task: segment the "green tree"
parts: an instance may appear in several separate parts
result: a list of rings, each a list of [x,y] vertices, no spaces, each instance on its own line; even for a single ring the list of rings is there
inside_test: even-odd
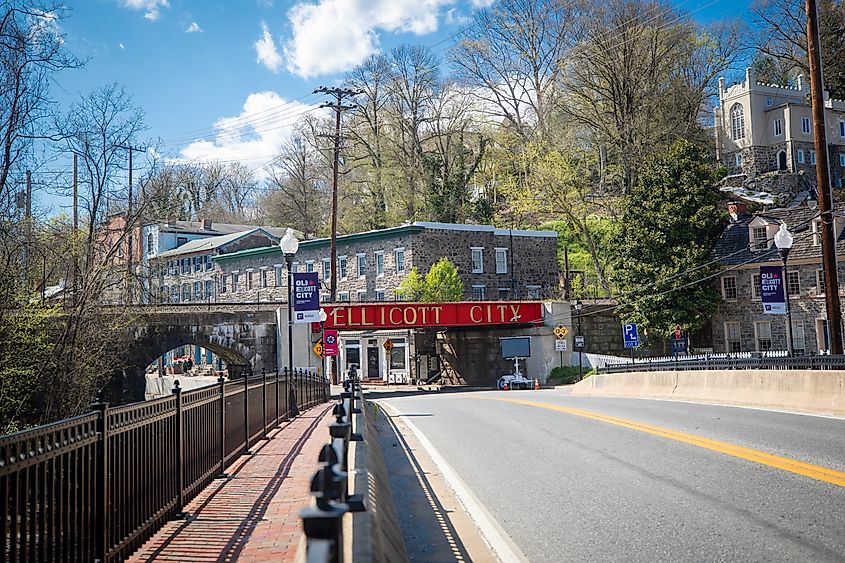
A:
[[[460,301],[464,296],[464,285],[458,274],[457,268],[449,259],[444,257],[432,266],[425,277],[425,285],[423,295],[423,301],[430,302],[445,302]]]
[[[716,174],[709,164],[710,158],[703,149],[686,141],[677,141],[667,152],[654,156],[645,162],[638,182],[626,198],[626,209],[621,220],[621,231],[616,240],[614,272],[614,280],[623,297],[619,300],[627,304],[622,311],[623,320],[639,322],[654,335],[668,336],[677,323],[686,330],[698,330],[715,311],[719,296],[714,284],[696,281],[717,272],[717,266],[700,267],[707,259],[722,228],[721,196],[715,186]]]
[[[415,266],[402,281],[397,291],[400,298],[405,301],[420,301],[423,297],[425,290],[425,279],[419,274],[418,270]]]

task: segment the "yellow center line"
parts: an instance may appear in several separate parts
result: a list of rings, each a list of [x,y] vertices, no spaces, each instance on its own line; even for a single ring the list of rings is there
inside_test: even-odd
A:
[[[845,488],[845,472],[763,452],[729,443],[710,439],[699,436],[639,422],[580,409],[545,403],[517,399],[499,398],[490,398],[489,400],[496,400],[557,411],[639,431],[672,440],[693,445],[727,455],[747,460]]]

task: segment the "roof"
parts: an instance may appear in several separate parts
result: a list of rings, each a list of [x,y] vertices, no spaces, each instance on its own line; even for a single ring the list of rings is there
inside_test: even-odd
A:
[[[249,231],[259,228],[263,228],[269,233],[277,237],[283,236],[285,229],[276,227],[263,227],[256,225],[233,224],[212,222],[210,230],[205,228],[203,221],[179,221],[172,221],[153,223],[152,224],[157,226],[161,232],[167,232],[189,234],[201,234],[215,236],[241,232]]]
[[[266,235],[277,242],[278,238],[263,228],[257,227],[250,230],[239,232],[234,232],[229,234],[198,239],[192,240],[176,248],[159,253],[155,258],[165,258],[203,252],[208,252],[216,250],[227,244],[249,235],[258,233],[262,233]]]
[[[805,205],[795,207],[770,210],[753,216],[748,215],[739,217],[737,221],[729,223],[717,242],[711,256],[725,265],[740,265],[764,262],[780,262],[780,257],[774,245],[764,251],[754,251],[750,249],[749,225],[755,218],[760,217],[771,223],[785,223],[794,237],[794,243],[789,255],[789,260],[806,259],[821,259],[821,246],[813,246],[812,222],[819,212]],[[841,256],[845,254],[845,228],[836,240],[836,253]],[[838,204],[833,207],[835,215],[845,212],[845,204]]]
[[[556,238],[559,234],[555,231],[544,231],[522,230],[499,229],[491,225],[478,225],[426,222],[416,222],[412,224],[343,235],[337,237],[338,244],[349,244],[362,241],[394,238],[405,235],[416,234],[427,229],[438,230],[448,230],[478,232],[489,232],[500,236]],[[260,248],[248,249],[216,256],[213,260],[220,261],[236,260],[248,257],[282,254],[278,246],[269,246]],[[330,238],[307,239],[300,242],[300,249],[311,249],[330,246]]]

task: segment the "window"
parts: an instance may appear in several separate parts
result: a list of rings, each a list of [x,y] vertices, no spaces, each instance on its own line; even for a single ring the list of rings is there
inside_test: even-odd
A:
[[[822,295],[825,290],[825,283],[824,272],[821,268],[816,271],[816,277],[817,285],[816,283],[817,294]]]
[[[472,273],[476,274],[479,273],[483,273],[483,248],[471,248],[471,253]]]
[[[219,293],[224,295],[227,291],[227,275],[225,274],[220,274],[219,279]]]
[[[366,300],[367,291],[365,290],[358,290],[357,293],[357,301],[361,302]]]
[[[732,139],[737,140],[744,139],[745,135],[744,126],[744,112],[741,104],[737,103],[730,109],[731,133]]]
[[[396,273],[400,275],[405,273],[405,252],[404,248],[399,248],[394,250],[396,269]]]
[[[813,165],[817,164],[816,163],[816,154],[815,150],[810,150],[810,163]]]
[[[234,293],[239,292],[240,288],[239,279],[239,273],[237,272],[233,272],[232,275],[232,292]]]
[[[508,272],[507,255],[507,248],[495,248],[496,270],[496,274],[505,274]]]
[[[282,265],[275,265],[274,268],[275,286],[280,288],[283,284],[283,269]]]
[[[839,123],[839,133],[840,137],[845,138],[845,120],[840,120]]]
[[[170,302],[174,303],[178,303],[180,299],[179,290],[179,286],[177,285],[173,285],[170,289]]]
[[[213,265],[212,262],[212,256],[210,255],[205,255],[204,258],[205,264],[205,268],[206,272],[211,270]]]
[[[542,298],[542,290],[541,286],[533,285],[526,286],[527,299],[532,300],[538,300]]]
[[[189,284],[183,284],[182,287],[182,302],[190,302],[191,300],[191,288]]]
[[[801,119],[801,123],[802,133],[806,134],[810,134],[811,132],[811,122],[809,117],[802,117]]]
[[[766,98],[766,106],[769,107],[773,106],[774,101],[772,97],[768,96]]]
[[[342,256],[338,258],[338,274],[341,280],[347,280],[347,256]]]
[[[189,274],[190,272],[190,259],[188,258],[185,258],[181,259],[181,273],[184,274]]]
[[[845,153],[840,153],[839,156],[839,163],[840,167],[845,167]]]
[[[752,249],[757,251],[762,250],[766,250],[768,247],[768,240],[767,231],[766,227],[752,227],[751,232],[752,243],[751,245]]]
[[[737,167],[741,167],[743,163],[743,159],[742,154],[738,152],[738,153],[735,154],[735,164]]]
[[[268,273],[266,268],[262,268],[260,271],[260,287],[263,288],[267,288],[268,286]]]
[[[801,355],[806,352],[806,344],[804,326],[803,320],[793,320],[791,325],[793,349],[794,353]]]
[[[752,274],[752,299],[757,300],[761,299],[760,274]]]
[[[813,246],[819,246],[821,241],[821,231],[820,220],[817,219],[812,222]]]
[[[405,339],[401,338],[395,338],[390,340],[393,344],[393,347],[390,352],[390,370],[406,370],[406,348]]]
[[[205,298],[210,301],[213,299],[214,290],[213,285],[214,282],[212,280],[208,280],[204,282],[205,287],[204,290],[205,294]]]
[[[798,149],[797,154],[797,159],[799,164],[803,164],[805,161],[804,152],[802,149]]]
[[[472,299],[477,301],[485,299],[485,294],[486,286],[482,285],[472,285]]]
[[[339,292],[338,295],[338,300],[341,302],[348,302],[350,301],[349,292]]]
[[[176,246],[178,247],[187,243],[188,241],[187,237],[183,237],[179,236],[181,237],[177,237],[177,242]]]
[[[251,270],[246,270],[245,274],[246,286],[246,290],[250,292],[253,288],[253,271]]]
[[[726,344],[726,351],[731,353],[742,352],[741,341],[741,337],[740,322],[724,322],[724,328]]]
[[[361,278],[365,277],[366,263],[366,258],[365,254],[357,254],[356,259],[357,265],[356,263],[357,273],[358,277]]]
[[[723,276],[722,279],[722,296],[724,300],[737,300],[737,291],[736,276]]]
[[[147,253],[151,255],[154,251],[154,240],[153,233],[148,233],[147,238]]]
[[[324,280],[329,280],[331,277],[331,262],[329,258],[324,258],[322,261],[322,267]]]
[[[201,256],[194,256],[193,259],[193,270],[194,272],[198,272],[202,270],[203,268],[203,257]]]
[[[291,272],[299,272],[299,262],[292,262],[291,267]]]
[[[381,290],[377,289],[375,293],[376,293],[376,301],[385,301],[385,290]]]
[[[755,333],[756,347],[757,351],[768,351],[772,349],[771,325],[771,321],[755,321]]]
[[[499,300],[508,300],[509,298],[510,289],[509,288],[505,288],[499,287],[497,291]]]
[[[379,277],[384,275],[384,251],[380,251],[375,253],[376,263],[376,276]]]
[[[789,296],[796,296],[800,295],[800,277],[799,272],[795,271],[788,271],[786,275],[787,283],[787,289]]]
[[[775,119],[773,123],[774,131],[774,135],[777,136],[782,136],[783,134],[783,121],[780,119]]]
[[[305,272],[307,273],[314,272],[314,261],[306,261],[305,266]]]

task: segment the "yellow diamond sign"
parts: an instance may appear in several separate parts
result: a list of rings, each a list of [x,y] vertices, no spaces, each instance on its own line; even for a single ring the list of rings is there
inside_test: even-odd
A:
[[[317,356],[321,358],[323,357],[324,349],[324,347],[322,343],[322,339],[316,343],[312,348],[313,353]]]
[[[557,325],[553,330],[553,332],[558,339],[564,339],[569,332],[569,330],[563,325]]]
[[[383,345],[384,349],[388,352],[390,352],[394,346],[391,340],[387,339],[384,343]]]

